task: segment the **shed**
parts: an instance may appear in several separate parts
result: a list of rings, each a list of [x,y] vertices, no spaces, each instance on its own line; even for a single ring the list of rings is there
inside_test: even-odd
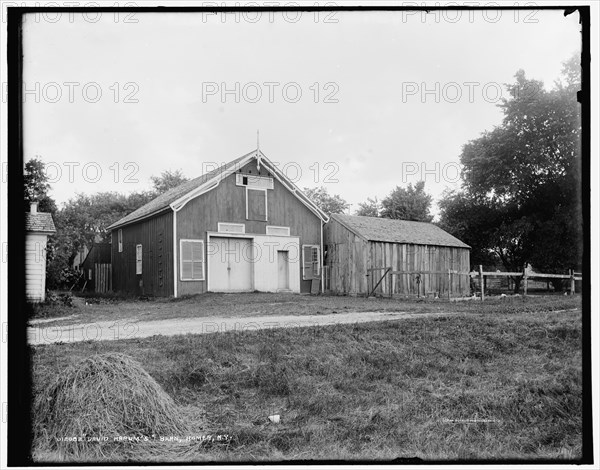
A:
[[[377,294],[421,297],[426,296],[452,297],[470,295],[470,247],[432,223],[334,214],[325,228],[324,241],[326,254],[325,263],[327,267],[328,288],[332,293],[359,295]]]
[[[145,295],[178,297],[209,292],[279,291],[288,292],[319,292],[321,285],[323,225],[329,218],[261,151],[257,149],[168,191],[110,226],[112,241],[112,290]]]
[[[46,213],[38,212],[38,202],[33,202],[30,206],[30,212],[25,213],[25,230],[26,234],[25,243],[25,277],[26,297],[29,302],[41,302],[45,301],[46,280],[46,265],[47,243],[48,236],[56,232],[56,230],[51,213]]]
[[[108,292],[112,289],[111,272],[111,247],[109,243],[105,242],[94,242],[88,252],[80,267],[85,283],[84,285],[86,290],[92,290],[99,293],[104,293]]]

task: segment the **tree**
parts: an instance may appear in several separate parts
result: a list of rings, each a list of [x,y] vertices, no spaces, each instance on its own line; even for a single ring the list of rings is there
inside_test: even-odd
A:
[[[167,170],[162,172],[160,176],[151,176],[151,180],[155,191],[158,195],[178,186],[183,183],[190,180],[182,174],[181,170],[174,170],[176,171]]]
[[[304,193],[324,212],[328,215],[335,214],[343,214],[351,205],[338,195],[330,195],[327,189],[323,186],[320,187],[310,188],[304,188]]]
[[[430,212],[430,208],[432,201],[431,195],[427,194],[424,189],[425,181],[420,181],[413,186],[409,183],[405,189],[398,186],[385,198],[381,202],[382,207],[380,216],[388,218],[415,221],[430,222],[434,219]]]
[[[44,212],[55,213],[57,209],[55,201],[48,195],[50,188],[44,162],[38,156],[29,160],[24,167],[24,199],[27,206],[32,202],[38,202],[38,210]]]
[[[359,207],[354,215],[360,216],[379,217],[381,209],[381,202],[376,198],[367,198],[367,202],[359,203]]]
[[[463,189],[460,193],[446,194],[440,203],[441,226],[473,246],[474,259],[484,259],[486,252],[494,256],[507,270],[520,271],[529,262],[538,270],[560,271],[581,266],[582,227],[580,139],[581,131],[579,106],[575,96],[579,88],[579,63],[576,57],[564,63],[562,81],[557,81],[551,91],[544,90],[542,81],[528,80],[521,69],[515,76],[515,83],[506,85],[511,96],[500,104],[505,117],[500,125],[464,146],[461,154]]]

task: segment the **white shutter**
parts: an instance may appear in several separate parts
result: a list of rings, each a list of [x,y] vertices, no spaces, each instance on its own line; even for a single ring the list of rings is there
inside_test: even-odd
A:
[[[142,274],[142,246],[143,245],[140,244],[136,245],[136,274]]]
[[[180,261],[181,271],[180,276],[182,281],[204,280],[204,242],[201,240],[181,240],[180,245]]]
[[[203,242],[191,242],[192,248],[192,280],[202,280],[204,276],[203,275],[204,251],[203,246]]]

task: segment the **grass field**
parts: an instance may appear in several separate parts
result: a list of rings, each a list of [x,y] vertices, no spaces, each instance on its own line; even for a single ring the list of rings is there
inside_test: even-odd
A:
[[[581,454],[581,312],[573,309],[581,300],[557,298],[535,302],[489,305],[481,315],[482,305],[462,304],[467,314],[367,324],[239,332],[41,346],[32,348],[34,395],[43,398],[51,379],[68,365],[75,364],[96,353],[117,352],[134,357],[174,400],[189,426],[186,436],[223,436],[215,441],[114,443],[103,458],[110,461],[226,461],[366,459],[372,460],[419,457],[426,460],[513,459],[578,459]],[[57,445],[33,417],[37,435],[34,445],[34,457],[38,462],[68,459],[64,444]],[[275,425],[267,419],[268,415],[281,414],[281,422]]]

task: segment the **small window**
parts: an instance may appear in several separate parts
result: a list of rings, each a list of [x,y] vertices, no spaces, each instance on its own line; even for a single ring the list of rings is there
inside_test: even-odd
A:
[[[119,253],[123,252],[123,238],[122,229],[119,229],[118,232],[118,251]]]
[[[137,243],[136,248],[136,274],[142,274],[142,245]]]
[[[306,280],[316,279],[320,278],[321,270],[321,264],[320,247],[317,245],[303,245],[303,279]]]
[[[180,240],[180,277],[181,281],[195,281],[204,280],[204,241],[200,240]]]
[[[88,280],[92,280],[92,269],[88,269]]]

